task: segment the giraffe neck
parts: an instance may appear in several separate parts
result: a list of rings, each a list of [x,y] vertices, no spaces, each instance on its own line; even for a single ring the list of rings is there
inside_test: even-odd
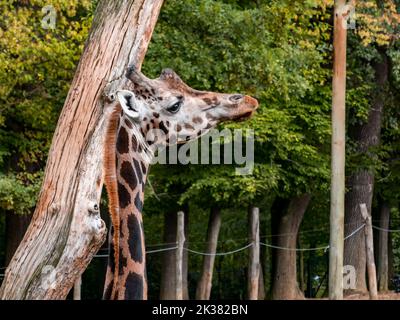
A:
[[[116,177],[116,192],[118,196],[119,226],[119,235],[118,276],[115,275],[116,263],[114,260],[114,242],[113,228],[111,229],[110,240],[110,249],[104,296],[105,299],[132,300],[138,300],[147,299],[147,285],[145,255],[145,245],[143,225],[142,212],[144,197],[144,190],[149,166],[148,162],[144,159],[141,146],[138,140],[137,131],[129,120],[121,117],[117,134],[115,159]]]

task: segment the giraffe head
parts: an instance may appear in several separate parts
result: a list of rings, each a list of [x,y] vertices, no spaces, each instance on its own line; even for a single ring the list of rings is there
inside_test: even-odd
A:
[[[185,84],[177,74],[171,69],[164,69],[159,78],[149,79],[141,73],[133,68],[129,68],[126,76],[133,82],[133,91],[119,90],[117,96],[124,114],[139,132],[147,146],[154,144],[166,144],[183,143],[195,139],[217,125],[219,122],[232,120],[236,121],[249,118],[258,106],[257,100],[251,97],[240,94],[227,94],[195,90]]]

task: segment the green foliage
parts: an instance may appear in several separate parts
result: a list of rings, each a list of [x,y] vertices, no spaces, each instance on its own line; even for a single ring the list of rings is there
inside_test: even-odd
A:
[[[383,97],[383,123],[381,133],[381,142],[377,147],[369,148],[368,152],[360,152],[357,143],[349,139],[347,143],[347,153],[346,166],[349,173],[362,169],[367,169],[375,173],[377,178],[375,189],[385,199],[395,204],[398,200],[397,192],[400,179],[398,170],[399,162],[397,155],[399,151],[399,133],[398,124],[400,119],[398,90],[400,61],[398,36],[400,16],[398,12],[399,5],[396,1],[390,0],[385,2],[363,1],[357,7],[357,28],[355,32],[350,32],[348,39],[348,71],[346,104],[348,111],[347,122],[349,126],[355,126],[366,123],[376,97]],[[387,56],[389,60],[389,82],[383,87],[376,84],[374,65],[382,60],[383,56]]]
[[[11,174],[5,175],[0,174],[0,210],[11,211],[17,214],[25,214],[30,213],[33,208],[35,207],[38,194],[40,190],[40,186],[42,175],[40,174],[35,174],[25,175],[24,180],[26,181],[22,181],[22,177]]]
[[[43,169],[58,116],[67,93],[91,23],[91,1],[67,1],[59,0],[51,3],[57,12],[55,29],[45,29],[40,26],[45,14],[40,10],[49,3],[45,1],[31,1],[27,2],[15,1],[0,1],[0,172],[10,172],[5,177],[1,176],[1,208],[20,213],[26,213],[35,206],[37,184],[36,179],[16,178],[22,172],[34,173]]]
[[[330,49],[326,42],[329,38],[330,27],[327,22],[329,15],[323,1],[312,1],[281,2],[273,1],[256,6],[235,1],[168,1],[163,8],[143,68],[147,74],[156,77],[163,67],[172,67],[193,87],[205,90],[228,92],[241,92],[258,97],[262,105],[253,120],[238,124],[227,124],[227,128],[249,128],[255,130],[256,146],[256,161],[253,175],[242,177],[234,175],[234,166],[196,166],[186,169],[179,167],[179,177],[173,174],[171,166],[158,170],[152,179],[156,193],[169,194],[174,191],[177,182],[187,191],[181,192],[180,201],[212,202],[221,206],[251,202],[271,191],[286,195],[310,191],[314,185],[309,182],[318,180],[318,188],[327,188],[327,180],[329,176],[327,155],[330,132],[329,118],[330,106],[330,93],[327,89],[329,74],[323,65]],[[310,22],[314,19],[320,23]]]

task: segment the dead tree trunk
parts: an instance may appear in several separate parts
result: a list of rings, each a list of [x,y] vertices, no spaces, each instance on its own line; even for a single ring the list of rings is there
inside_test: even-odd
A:
[[[381,54],[381,59],[374,64],[375,73],[376,91],[369,112],[368,119],[365,123],[359,124],[355,124],[349,127],[349,137],[357,144],[357,152],[368,155],[370,148],[379,145],[384,101],[384,92],[383,88],[387,82],[388,78],[388,60],[385,54]],[[374,185],[374,176],[373,172],[367,169],[362,169],[351,174],[346,183],[349,190],[346,195],[345,206],[345,234],[349,234],[356,228],[363,224],[359,204],[366,203],[368,212],[371,212],[371,207]],[[366,265],[365,244],[364,235],[360,232],[345,241],[344,252],[344,265],[352,265],[356,271],[356,286],[355,291],[363,292],[367,292],[366,279]],[[346,290],[346,295],[354,292],[350,290]]]
[[[0,292],[0,299],[64,299],[77,279],[83,272],[106,238],[106,227],[99,214],[99,204],[103,182],[102,171],[102,157],[103,141],[107,118],[114,104],[109,105],[103,98],[103,94],[111,98],[116,89],[131,87],[124,75],[129,64],[140,68],[149,43],[163,0],[118,0],[114,1],[100,0],[94,18],[91,31],[57,125],[47,163],[43,185],[32,221],[17,251],[9,265]]]
[[[276,264],[273,282],[273,286],[272,295],[274,300],[280,300],[303,299],[304,295],[299,288],[297,280],[296,251],[293,251],[296,247],[298,231],[305,212],[312,196],[308,194],[304,194],[294,198],[289,203],[287,208],[281,217],[280,225],[276,245],[283,248],[287,248],[286,250],[282,249],[277,249],[276,254]]]
[[[379,291],[388,291],[388,232],[384,230],[389,229],[390,213],[390,209],[389,205],[385,202],[383,202],[380,209],[380,222],[379,227],[380,225],[381,230],[379,230],[378,253],[378,287]]]
[[[161,300],[174,300],[176,297],[176,250],[162,252],[162,267],[161,274],[160,297]],[[164,214],[164,243],[170,243],[169,247],[173,245],[177,240],[176,236],[177,230],[177,216],[176,212],[172,212]],[[188,252],[184,249],[183,256],[183,300],[189,299],[188,294],[188,284],[187,280],[188,266]],[[185,247],[188,240],[188,226],[189,212],[186,207],[184,211],[185,225]]]
[[[206,252],[212,254],[208,256],[204,256],[203,261],[203,267],[201,277],[198,284],[196,294],[196,300],[209,300],[210,298],[212,284],[214,261],[215,263],[215,255],[217,247],[218,242],[218,238],[221,224],[221,212],[219,208],[213,207],[210,212],[209,222],[208,226],[207,237],[207,247]]]

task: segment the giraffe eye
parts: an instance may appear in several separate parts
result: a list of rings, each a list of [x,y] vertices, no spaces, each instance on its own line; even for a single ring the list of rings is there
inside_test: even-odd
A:
[[[176,113],[180,110],[182,103],[183,102],[179,101],[177,102],[171,106],[167,108],[168,111],[172,113]]]

